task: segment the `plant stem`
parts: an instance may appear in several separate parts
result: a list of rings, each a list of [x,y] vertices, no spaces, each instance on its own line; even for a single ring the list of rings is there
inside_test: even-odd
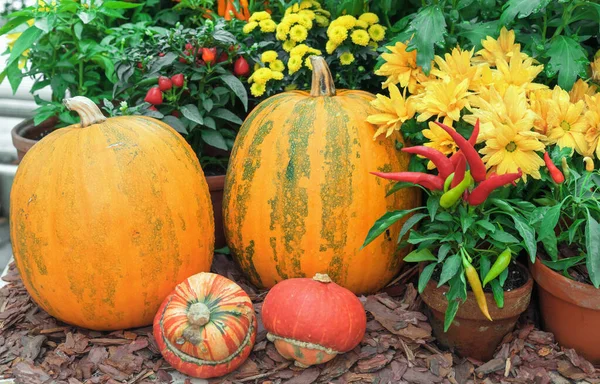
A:
[[[83,62],[81,61],[79,61],[79,84],[78,88],[79,92],[79,95],[83,94]]]
[[[547,14],[545,11],[543,18],[543,24],[542,37],[542,41],[544,41],[546,40],[547,24]]]

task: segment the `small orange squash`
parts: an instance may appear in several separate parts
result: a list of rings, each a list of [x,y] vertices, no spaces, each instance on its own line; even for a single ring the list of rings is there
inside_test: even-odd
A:
[[[316,273],[327,273],[333,281],[357,294],[375,292],[389,282],[401,267],[403,257],[409,250],[405,248],[397,252],[397,240],[403,220],[391,226],[388,233],[361,249],[372,223],[390,210],[410,209],[420,205],[420,192],[415,188],[408,188],[386,197],[393,183],[371,175],[370,171],[398,172],[408,170],[409,155],[400,151],[396,144],[403,144],[402,136],[398,134],[388,138],[373,139],[376,128],[365,120],[375,109],[369,104],[376,96],[363,91],[335,89],[329,68],[322,57],[312,56],[313,75],[311,91],[290,91],[273,96],[260,103],[249,115],[241,127],[233,148],[225,183],[223,209],[223,218],[227,242],[237,262],[255,285],[269,289],[283,279],[312,276]]]
[[[237,284],[222,276],[211,273],[200,273],[187,279],[176,287],[173,293],[164,300],[155,317],[153,332],[162,355],[169,364],[182,373],[199,378],[209,378],[222,376],[236,369],[247,359],[255,343],[257,328],[257,321],[250,298]]]
[[[82,96],[65,100],[67,107],[80,115],[82,123],[56,130],[35,144],[24,157],[18,168],[11,191],[10,230],[14,257],[26,288],[36,303],[53,316],[67,323],[94,330],[111,330],[150,325],[162,301],[180,281],[196,273],[210,270],[214,245],[214,222],[208,186],[196,155],[179,133],[160,121],[142,116],[123,116],[106,119],[94,103]]]

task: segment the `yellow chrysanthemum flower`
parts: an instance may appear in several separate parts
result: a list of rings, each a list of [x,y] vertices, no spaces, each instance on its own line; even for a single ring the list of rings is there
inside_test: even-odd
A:
[[[530,93],[529,97],[530,107],[532,111],[536,113],[537,117],[535,118],[534,125],[534,129],[539,133],[545,136],[548,132],[548,112],[551,107],[552,91],[548,89],[542,89]],[[545,144],[547,144],[547,140],[544,140]]]
[[[519,48],[515,47],[513,50],[513,54],[509,62],[499,58],[496,62],[497,71],[493,71],[494,81],[501,81],[507,83],[525,87],[526,90],[530,91],[532,90],[546,88],[546,85],[536,83],[532,82],[543,69],[543,65],[533,66],[533,59],[528,57],[524,59],[519,53]]]
[[[268,20],[263,20],[259,22],[259,24],[261,32],[266,33],[270,33],[275,31],[277,26],[275,22],[270,19],[266,19]]]
[[[264,84],[272,78],[272,71],[268,68],[260,68],[252,74],[252,78],[254,83]]]
[[[305,61],[304,62],[305,66],[311,70],[312,72],[313,68],[312,63],[310,59],[310,57],[306,57]]]
[[[453,80],[457,82],[461,82],[466,79],[469,84],[468,90],[478,90],[480,86],[480,82],[483,66],[473,66],[471,63],[471,58],[473,54],[473,50],[469,51],[462,50],[461,48],[454,48],[451,52],[444,55],[444,59],[436,54],[434,60],[437,66],[438,67],[431,70],[431,74],[445,81]]]
[[[314,48],[309,47],[308,49],[308,53],[312,55],[320,55],[323,53],[319,50]]]
[[[285,70],[285,66],[283,62],[280,60],[274,60],[274,61],[270,63],[269,67],[272,71],[277,72],[282,72]]]
[[[426,83],[424,92],[415,103],[415,108],[419,114],[416,120],[420,122],[425,121],[434,116],[438,118],[444,118],[444,124],[451,125],[450,121],[458,121],[460,118],[460,113],[463,108],[470,107],[468,99],[469,94],[468,89],[469,81],[466,79],[459,83],[454,80],[446,81],[431,81]]]
[[[300,20],[300,16],[297,14],[291,14],[287,16],[283,19],[287,22],[291,25],[292,25],[299,22]]]
[[[369,42],[370,38],[369,34],[366,31],[358,29],[359,30],[354,30],[351,35],[351,38],[354,44],[361,46],[367,46]]]
[[[331,26],[328,29],[327,33],[330,40],[331,41],[335,44],[339,45],[343,42],[345,41],[348,36],[348,30],[342,26]]]
[[[585,104],[582,100],[576,103],[571,103],[568,92],[557,86],[552,90],[552,105],[548,112],[548,132],[547,134],[549,143],[556,144],[561,148],[569,147],[581,154],[587,153],[588,149],[588,143],[584,137],[589,127],[588,121],[584,118],[584,112]]]
[[[355,27],[356,28],[365,29],[365,30],[369,28],[369,24],[366,22],[361,20],[357,20]]]
[[[296,44],[297,43],[291,40],[287,40],[282,44],[282,48],[287,52],[290,52],[295,46]]]
[[[249,21],[252,22],[258,22],[264,20],[271,19],[271,15],[268,12],[264,11],[257,11],[259,12],[255,12],[250,16]]]
[[[259,97],[263,95],[266,89],[266,88],[265,84],[254,83],[250,88],[251,94],[256,97]]]
[[[354,63],[355,58],[353,54],[349,52],[345,52],[340,55],[340,63],[343,65],[350,65],[353,61]]]
[[[272,50],[270,50],[262,53],[261,57],[261,61],[264,63],[270,63],[276,60],[277,60],[278,55],[276,51]]]
[[[244,26],[242,30],[244,34],[248,34],[252,32],[257,26],[258,28],[258,23],[253,21],[251,22],[250,22],[245,25]]]
[[[527,182],[527,177],[530,176],[537,180],[541,178],[539,170],[545,163],[536,152],[545,150],[545,145],[541,142],[539,133],[532,131],[519,131],[516,126],[511,126],[503,124],[498,124],[494,136],[485,141],[486,146],[479,151],[484,155],[482,159],[488,169],[500,175],[508,173],[517,173],[519,168],[523,171],[523,180]]]
[[[430,129],[424,129],[422,132],[423,136],[430,140],[423,145],[433,148],[447,155],[452,155],[459,149],[455,142],[449,134],[435,123],[430,121],[428,124]],[[434,169],[435,167],[431,161],[428,164],[428,169]]]
[[[283,73],[280,71],[273,70],[272,73],[272,78],[275,80],[282,80],[284,77]],[[282,62],[282,70],[285,69]]]
[[[370,46],[374,52],[375,51],[377,50],[379,46],[376,42],[372,41],[368,44],[369,48]]]
[[[379,18],[376,14],[372,13],[363,13],[363,14],[359,16],[359,20],[368,23],[370,26],[379,22]]]
[[[283,41],[287,40],[288,36],[286,33],[278,32],[276,34],[276,39],[280,41]]]
[[[334,43],[330,40],[326,42],[326,51],[328,54],[332,54],[338,46],[338,45]]]
[[[349,15],[343,15],[334,20],[332,23],[333,25],[335,22],[335,25],[341,26],[348,30],[353,29],[356,24],[357,19],[353,16]]]
[[[312,29],[313,25],[312,21],[306,16],[300,16],[300,19],[298,23],[299,24],[306,28],[308,30]]]
[[[321,27],[326,27],[329,25],[329,21],[327,17],[321,15],[317,15],[315,19],[316,23]]]
[[[292,74],[296,72],[301,68],[302,64],[302,58],[297,56],[292,56],[288,61],[287,65],[288,67],[289,73]]]
[[[291,24],[285,21],[282,21],[279,25],[278,23],[276,30],[278,34],[288,34],[291,28]]]
[[[314,20],[315,20],[316,16],[315,12],[311,10],[307,9],[302,9],[298,14],[302,17],[306,17],[310,19],[311,21]]]
[[[494,39],[488,35],[482,42],[483,49],[479,50],[473,60],[474,63],[480,63],[485,62],[495,67],[497,61],[501,59],[508,62],[514,53],[514,47],[518,49],[518,54],[524,59],[528,56],[524,53],[520,53],[520,44],[515,44],[515,34],[513,30],[509,31],[503,26],[498,39]]]
[[[301,58],[309,51],[310,47],[305,44],[300,44],[291,49],[290,54],[292,56],[298,56]]]
[[[296,25],[291,28],[290,33],[290,39],[297,42],[301,42],[305,40],[308,36],[308,32],[306,28],[300,25]]]
[[[379,126],[373,138],[374,139],[386,131],[386,137],[389,137],[395,131],[400,131],[402,124],[406,121],[414,117],[415,111],[411,98],[406,99],[400,92],[396,85],[390,83],[389,90],[390,98],[377,93],[375,100],[371,101],[371,105],[377,109],[379,113],[369,115],[366,120],[370,123]]]
[[[417,66],[416,59],[417,51],[406,52],[407,45],[401,42],[397,42],[394,46],[386,46],[391,52],[380,55],[386,61],[374,74],[381,76],[387,76],[387,80],[382,84],[382,88],[386,88],[391,84],[395,84],[399,83],[401,87],[408,87],[408,91],[413,94],[417,91],[419,79],[424,79],[425,77],[421,68]]]
[[[378,24],[376,24],[371,26],[368,30],[368,32],[372,40],[376,42],[382,41],[385,37],[385,28]]]
[[[595,152],[597,158],[600,159],[600,93],[593,96],[585,95],[585,102],[588,110],[585,113],[585,117],[589,127],[586,133],[585,138],[588,145],[588,150],[586,154],[587,156],[591,156]]]
[[[580,78],[575,83],[572,88],[569,92],[571,102],[574,103],[581,100],[585,100],[585,95],[594,96],[598,90],[595,84],[590,85],[585,81]]]
[[[592,76],[592,79],[596,82],[600,82],[600,56],[596,55],[594,59],[590,64],[590,68]]]

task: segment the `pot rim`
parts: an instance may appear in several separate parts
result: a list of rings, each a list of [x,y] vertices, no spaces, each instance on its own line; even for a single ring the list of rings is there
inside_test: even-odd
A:
[[[534,264],[529,260],[529,268],[534,279],[538,286],[554,296],[562,300],[577,306],[595,310],[600,310],[600,289],[595,288],[593,285],[583,283],[570,279],[551,269],[542,262],[538,255]]]

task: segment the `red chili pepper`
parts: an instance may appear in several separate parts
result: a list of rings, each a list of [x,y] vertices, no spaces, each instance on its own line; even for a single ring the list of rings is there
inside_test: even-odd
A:
[[[202,55],[202,59],[205,63],[210,64],[211,64],[215,61],[216,55],[216,48],[212,47],[214,48],[203,48]]]
[[[139,63],[138,61],[137,66],[139,69],[143,69],[143,65],[140,61]]]
[[[164,57],[165,55],[165,53],[161,52],[159,52],[158,55],[160,57]]]
[[[419,172],[405,172],[391,173],[373,172],[369,172],[372,174],[383,178],[397,181],[401,181],[421,185],[426,188],[432,190],[443,190],[444,180],[438,176]]]
[[[475,206],[480,204],[484,202],[493,190],[510,183],[519,178],[522,177],[522,172],[520,168],[518,173],[509,173],[501,175],[494,175],[480,183],[468,196],[467,201],[470,205]]]
[[[179,118],[180,116],[180,114],[178,110],[175,110],[171,112],[171,115],[176,117]]]
[[[228,56],[227,52],[223,51],[219,56],[217,59],[217,63],[220,63],[228,60],[229,56]]]
[[[160,76],[158,80],[158,85],[160,90],[164,92],[165,91],[167,91],[171,89],[173,85],[172,80],[167,77],[161,76]]]
[[[471,173],[475,181],[478,182],[484,181],[486,177],[486,169],[484,163],[472,144],[471,144],[455,130],[437,121],[435,123],[447,132],[451,136],[462,151],[470,167]]]
[[[445,180],[453,171],[454,173],[454,167],[449,159],[441,152],[433,148],[425,146],[416,146],[412,147],[408,147],[402,148],[402,151],[408,153],[421,155],[427,158],[432,161],[438,170],[439,176]]]
[[[153,105],[149,107],[149,110],[156,111],[158,111],[157,108]]]
[[[550,157],[547,151],[544,154],[544,160],[550,174],[553,180],[556,184],[560,184],[564,182],[565,178],[562,172],[555,166]]]
[[[458,160],[455,168],[454,175],[451,185],[451,189],[455,188],[460,182],[464,179],[466,171],[466,160],[463,154],[461,153],[458,157],[457,155]]]
[[[144,100],[149,103],[154,105],[158,105],[162,104],[163,99],[163,95],[159,87],[153,87],[148,90]]]
[[[480,126],[479,119],[477,119],[477,120],[472,133],[468,141],[473,147],[477,144],[477,140],[480,130]],[[459,160],[459,155],[463,155],[460,149],[450,157],[450,158],[455,168],[457,164]]]
[[[183,87],[185,78],[184,79],[184,75],[180,73],[181,74],[177,74],[171,77],[171,80],[174,86],[178,88]]]
[[[187,59],[183,58],[185,57],[181,57],[177,60],[179,60],[179,62],[184,64],[187,63]]]
[[[244,57],[240,56],[235,62],[233,67],[233,71],[236,76],[247,76],[250,72],[250,67],[248,63]]]

